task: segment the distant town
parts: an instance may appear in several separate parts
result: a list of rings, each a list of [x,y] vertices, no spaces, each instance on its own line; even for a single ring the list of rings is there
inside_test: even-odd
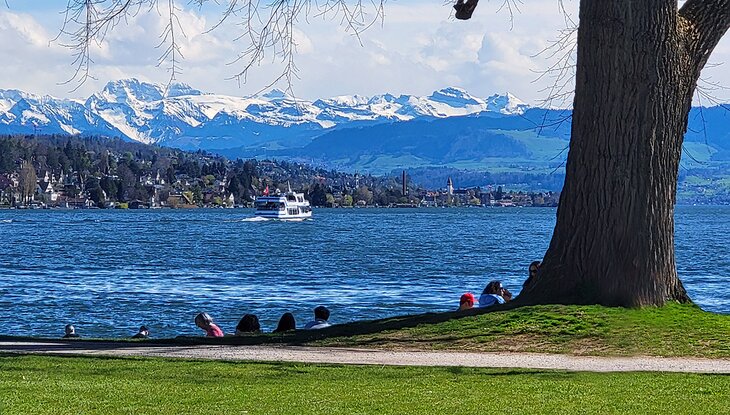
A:
[[[441,189],[425,189],[410,182],[406,170],[398,177],[380,177],[332,171],[284,161],[230,160],[201,151],[190,152],[107,139],[54,136],[0,136],[0,208],[133,209],[160,208],[219,208],[250,207],[257,196],[267,188],[270,192],[285,191],[289,188],[302,192],[314,207],[418,207],[503,206],[510,207],[557,206],[559,194],[555,192],[537,192],[511,191],[497,184],[463,188],[449,178]]]

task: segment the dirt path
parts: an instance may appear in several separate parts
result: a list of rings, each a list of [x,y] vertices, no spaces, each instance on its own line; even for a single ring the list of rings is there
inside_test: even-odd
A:
[[[88,342],[26,342],[0,341],[0,353],[134,357],[152,357],[185,358],[234,361],[293,362],[343,364],[417,366],[449,366],[505,368],[552,369],[574,371],[613,372],[650,371],[658,372],[719,373],[730,374],[730,359],[669,358],[651,357],[597,357],[548,354],[442,352],[424,351],[388,351],[357,349],[281,346],[216,346],[206,345],[184,346]]]

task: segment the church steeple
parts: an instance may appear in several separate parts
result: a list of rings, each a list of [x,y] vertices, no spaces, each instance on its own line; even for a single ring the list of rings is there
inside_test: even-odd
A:
[[[447,185],[447,189],[449,196],[453,196],[454,190],[453,182],[451,178],[452,177],[448,177]]]

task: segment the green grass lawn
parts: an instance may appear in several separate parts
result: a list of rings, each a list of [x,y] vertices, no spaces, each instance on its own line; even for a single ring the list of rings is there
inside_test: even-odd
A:
[[[547,371],[471,369],[459,368],[423,368],[233,363],[154,359],[121,359],[0,356],[0,414],[366,414],[454,414],[467,413],[538,414],[561,413],[612,414],[668,413],[681,414],[718,414],[730,412],[730,376],[685,374],[631,373],[600,374]]]

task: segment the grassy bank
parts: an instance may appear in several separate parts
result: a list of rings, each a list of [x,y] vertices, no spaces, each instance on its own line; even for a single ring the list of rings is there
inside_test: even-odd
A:
[[[216,339],[197,337],[148,340],[155,343],[174,344],[279,344],[357,347],[386,349],[532,352],[608,356],[630,356],[634,355],[684,357],[730,358],[730,315],[708,313],[693,305],[670,304],[660,308],[627,309],[596,306],[537,306],[512,309],[472,310],[465,312],[435,313],[397,317],[374,321],[367,321],[336,325],[324,330],[300,330],[284,334],[272,334]],[[39,339],[0,336],[0,340],[26,340],[39,341]]]
[[[564,353],[582,355],[603,355],[624,356],[629,355],[682,356],[730,358],[730,316],[705,312],[696,306],[675,304],[670,304],[661,308],[626,309],[595,306],[538,306],[491,312],[427,324],[404,324],[404,327],[358,334],[355,328],[352,335],[320,339],[315,344],[335,346],[366,346],[395,349],[412,348],[438,350],[503,351]]]
[[[730,401],[730,377],[714,375],[630,373],[605,374],[449,368],[416,368],[234,363],[149,359],[117,359],[8,356],[0,358],[0,414],[127,414],[146,413],[169,414],[353,414],[376,413],[381,414],[478,413],[486,411],[503,414],[596,413],[673,413],[690,414],[727,413],[726,402]]]
[[[599,306],[561,306],[557,305],[526,307],[512,309],[472,310],[466,312],[436,313],[338,325],[326,330],[314,331],[298,331],[293,334],[257,336],[216,340],[196,339],[192,342],[204,342],[250,344],[283,343],[324,346],[371,347],[386,349],[399,349],[529,352],[608,356],[630,356],[634,355],[686,357],[730,358],[730,316],[706,312],[695,306],[674,303],[660,308],[651,307],[639,309],[612,308]]]

